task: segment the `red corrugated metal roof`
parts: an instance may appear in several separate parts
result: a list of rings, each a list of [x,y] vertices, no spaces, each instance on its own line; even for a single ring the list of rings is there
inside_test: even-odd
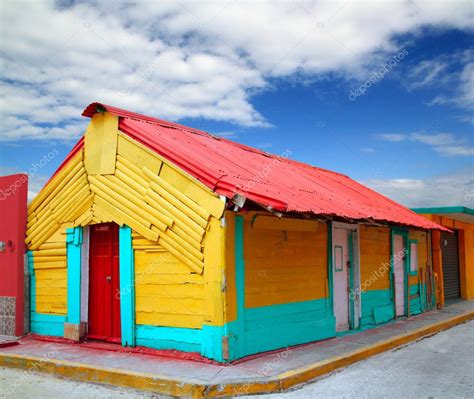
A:
[[[163,156],[216,192],[229,198],[238,193],[255,202],[282,212],[296,212],[339,217],[356,220],[371,220],[418,227],[428,229],[444,229],[442,227],[413,212],[405,207],[341,174],[274,155],[212,135],[202,131],[177,124],[141,115],[99,103],[92,103],[83,112],[84,116],[91,117],[97,112],[107,111],[120,117],[119,130]]]

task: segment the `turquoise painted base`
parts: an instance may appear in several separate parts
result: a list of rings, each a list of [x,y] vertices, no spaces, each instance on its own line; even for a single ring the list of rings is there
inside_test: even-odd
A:
[[[254,308],[246,308],[244,315],[244,355],[248,355],[324,339],[335,336],[335,318],[327,313],[327,299],[319,299],[310,301],[291,303]]]
[[[324,339],[335,336],[335,319],[331,316],[327,316],[327,306],[326,299],[316,300],[255,308],[245,309],[244,335],[238,335],[238,323],[234,321],[223,326],[214,326],[204,325],[202,329],[194,329],[136,325],[136,345],[158,349],[174,349],[189,352],[196,352],[208,358],[222,362],[234,360],[244,356]],[[228,345],[229,359],[223,359],[223,337],[227,337]]]
[[[43,335],[62,337],[64,336],[64,324],[67,320],[66,316],[43,314],[32,312],[30,322],[30,331],[36,334]]]
[[[385,323],[394,318],[394,311],[391,299],[391,294],[389,289],[384,290],[371,290],[363,292],[361,298],[361,307],[362,311],[361,320],[361,327]]]
[[[173,327],[163,327],[143,325],[136,325],[136,345],[159,349],[174,349],[186,352],[201,352],[202,330],[198,329],[181,328]]]

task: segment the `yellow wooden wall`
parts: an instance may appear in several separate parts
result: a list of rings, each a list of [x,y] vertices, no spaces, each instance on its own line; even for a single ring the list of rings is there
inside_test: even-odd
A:
[[[390,289],[390,270],[388,265],[390,264],[390,229],[387,227],[380,227],[360,225],[359,229],[360,243],[360,264],[361,284],[365,291],[374,290]],[[382,265],[386,265],[386,272],[380,273]]]
[[[138,324],[190,327],[199,327],[204,323],[221,325],[224,318],[222,287],[224,264],[224,227],[218,222],[224,211],[225,203],[213,192],[198,181],[160,156],[118,130],[118,118],[108,113],[99,113],[93,117],[85,135],[85,146],[58,173],[29,205],[28,212],[27,247],[33,251],[35,273],[37,280],[37,313],[65,314],[67,310],[67,286],[65,228],[108,222],[128,225],[133,231],[137,283],[136,304]],[[209,288],[204,295],[204,285]]]
[[[200,328],[204,320],[204,280],[203,276],[194,272],[162,246],[139,235],[134,233],[132,239],[135,257],[135,280],[136,310],[136,323],[145,325]]]
[[[67,223],[63,225],[36,250],[32,251],[34,264],[37,293],[36,298],[36,310],[38,313],[67,315],[67,270],[66,247],[66,228],[71,227]]]
[[[245,293],[245,307],[250,308],[324,298],[328,296],[327,265],[327,228],[326,224],[310,221],[251,214],[245,217],[244,224]]]

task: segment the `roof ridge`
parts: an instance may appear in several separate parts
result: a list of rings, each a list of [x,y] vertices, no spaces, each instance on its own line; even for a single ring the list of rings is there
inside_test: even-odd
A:
[[[199,129],[176,123],[137,113],[129,111],[98,102],[93,102],[84,109],[82,116],[89,117],[91,118],[95,113],[107,111],[120,117],[127,118],[168,128],[178,129],[190,133],[208,137],[217,140],[222,141],[244,150],[257,154],[292,164],[295,164],[327,173],[333,174],[348,178],[348,176],[339,172],[320,167],[264,151],[254,147],[250,146],[225,138],[221,137]]]

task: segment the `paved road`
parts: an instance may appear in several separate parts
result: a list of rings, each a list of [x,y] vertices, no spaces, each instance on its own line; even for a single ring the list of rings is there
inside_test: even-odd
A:
[[[272,399],[364,398],[474,398],[474,321],[451,329],[398,350],[383,354],[352,366],[293,391],[283,394],[249,396],[245,399]],[[148,394],[141,394],[135,391],[112,388],[58,379],[38,374],[26,374],[22,371],[0,368],[0,398],[2,398],[1,391],[7,393],[6,398],[71,399],[98,398],[105,399],[128,398],[132,399],[147,398],[165,398]]]

